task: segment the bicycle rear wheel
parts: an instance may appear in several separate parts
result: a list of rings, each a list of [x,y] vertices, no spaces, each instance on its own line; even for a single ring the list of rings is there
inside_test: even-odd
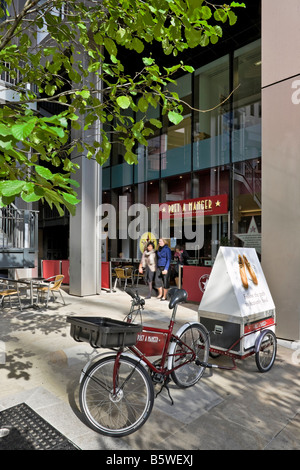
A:
[[[79,393],[80,405],[82,410],[89,425],[97,432],[110,436],[119,437],[127,435],[134,432],[142,426],[150,416],[154,401],[154,389],[149,375],[145,369],[134,359],[122,355],[119,360],[118,370],[116,374],[116,386],[114,394],[113,378],[116,356],[110,356],[102,359],[91,367],[87,372],[81,384]]]
[[[209,336],[204,326],[199,323],[195,323],[189,325],[182,331],[176,344],[172,361],[172,369],[176,368],[171,372],[171,376],[176,385],[182,388],[187,388],[197,383],[204,373],[205,367],[200,365],[200,363],[207,363],[209,354]]]

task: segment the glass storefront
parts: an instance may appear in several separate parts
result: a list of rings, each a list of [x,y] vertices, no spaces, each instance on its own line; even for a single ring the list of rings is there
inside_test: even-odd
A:
[[[233,101],[232,161],[233,176],[232,178],[233,224],[234,244],[238,246],[247,246],[256,248],[257,252],[261,253],[260,235],[261,231],[261,54],[260,41],[255,42],[234,52],[233,68],[234,76],[234,86],[236,90]]]
[[[177,79],[177,87],[169,87],[170,91],[176,91],[184,103],[183,120],[179,125],[173,125],[163,120],[162,130],[157,129],[148,141],[148,147],[140,145],[136,149],[139,165],[127,165],[122,159],[123,152],[119,145],[115,146],[112,157],[103,168],[103,199],[118,208],[120,196],[127,196],[127,207],[133,204],[143,204],[148,212],[146,217],[151,231],[151,209],[154,205],[226,195],[228,199],[228,206],[225,213],[205,214],[203,225],[203,244],[190,251],[190,258],[198,265],[213,263],[220,245],[254,246],[260,254],[261,212],[261,56],[260,39],[195,70],[194,74],[187,74]],[[139,258],[138,241],[119,238],[109,243],[109,257],[118,258],[121,252],[127,260]],[[171,220],[170,235],[174,243],[174,224]],[[189,222],[192,230],[196,220],[192,217]],[[186,244],[184,234],[178,242]],[[159,117],[157,108],[152,117]],[[156,232],[162,229],[155,227]]]

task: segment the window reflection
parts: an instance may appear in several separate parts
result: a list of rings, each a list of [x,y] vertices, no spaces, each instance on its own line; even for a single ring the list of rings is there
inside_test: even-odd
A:
[[[194,169],[201,169],[219,165],[229,163],[229,159],[230,101],[226,100],[230,94],[229,75],[229,56],[225,56],[195,71],[195,108],[199,111],[195,111],[194,120]]]

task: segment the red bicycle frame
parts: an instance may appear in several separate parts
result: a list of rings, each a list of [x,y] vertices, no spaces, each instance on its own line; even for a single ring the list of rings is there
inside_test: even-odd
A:
[[[175,323],[174,319],[176,314],[177,305],[174,309],[169,325],[169,329],[164,329],[147,326],[144,326],[140,335],[146,338],[152,338],[156,335],[163,335],[164,339],[163,340],[164,344],[161,346],[162,350],[161,354],[154,354],[158,350],[151,349],[151,342],[142,341],[138,341],[136,345],[128,347],[130,351],[148,366],[151,371],[155,374],[160,374],[166,377],[171,374],[172,371],[194,360],[195,358],[195,353],[192,348],[180,339],[180,344],[185,347],[184,353],[180,353],[172,354],[173,357],[177,356],[180,357],[184,356],[186,358],[185,362],[181,362],[178,366],[168,369],[165,365],[170,356],[169,352],[169,348],[171,341],[179,341],[179,338],[173,334],[173,328]],[[161,357],[156,361],[156,365],[147,359],[147,356],[154,356],[158,355]],[[187,359],[187,353],[190,353],[190,357]],[[150,344],[150,348],[147,348],[147,343]],[[118,354],[122,354],[121,350]]]

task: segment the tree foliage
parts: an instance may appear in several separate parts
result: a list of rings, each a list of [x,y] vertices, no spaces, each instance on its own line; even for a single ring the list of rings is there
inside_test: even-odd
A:
[[[227,21],[232,26],[238,18],[233,10],[246,5],[235,2],[219,5],[203,0],[101,0],[74,1],[26,0],[22,10],[17,11],[13,0],[1,1],[0,16],[0,73],[10,85],[0,88],[1,105],[0,110],[0,205],[10,204],[18,195],[26,202],[41,200],[55,205],[60,213],[65,205],[72,214],[78,201],[76,195],[76,182],[72,177],[78,168],[70,156],[74,150],[96,160],[101,165],[110,157],[111,140],[107,131],[108,127],[125,147],[125,160],[129,163],[136,163],[135,145],[139,143],[147,145],[147,137],[152,133],[151,127],[161,128],[161,122],[156,119],[147,120],[147,111],[151,108],[161,107],[163,115],[176,125],[181,119],[182,106],[176,93],[167,91],[167,83],[174,83],[173,75],[180,70],[192,72],[192,67],[185,65],[176,57],[187,49],[216,43],[223,35],[222,27]],[[174,65],[170,67],[160,66],[148,50],[159,45],[165,55],[174,55]],[[126,71],[126,51],[135,51],[140,59],[142,67],[133,74]],[[81,130],[87,131],[94,126],[99,126],[98,136],[91,142],[83,139]],[[45,103],[59,106],[59,111],[49,117],[39,111]],[[143,117],[135,122],[132,111],[141,111]]]

